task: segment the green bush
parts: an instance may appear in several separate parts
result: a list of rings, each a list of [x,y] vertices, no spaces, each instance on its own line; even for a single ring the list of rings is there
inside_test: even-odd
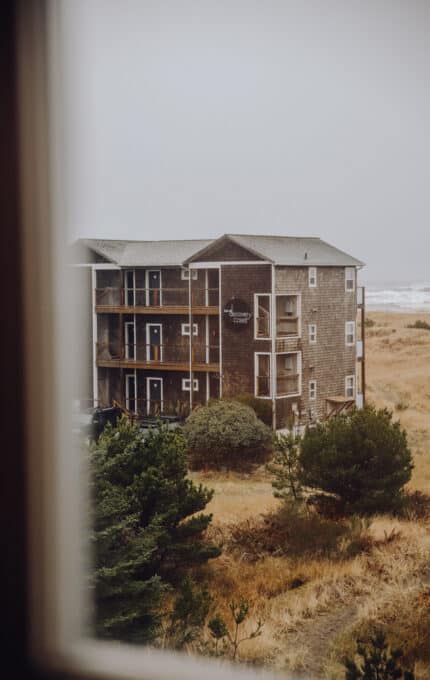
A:
[[[386,637],[383,631],[379,629],[367,644],[359,639],[357,642],[357,650],[356,654],[361,660],[347,658],[343,661],[346,668],[345,680],[414,680],[415,676],[413,671],[402,668],[401,663],[404,652],[400,649],[391,649],[386,641]]]
[[[272,427],[272,405],[271,400],[263,399],[255,397],[252,393],[244,393],[234,397],[234,400],[253,409],[259,419],[268,426]]]
[[[411,324],[407,325],[407,328],[413,329],[430,330],[430,325],[428,322],[420,320],[416,320],[414,324]]]
[[[364,409],[354,411],[350,414],[338,416],[307,430],[302,438],[299,462],[301,469],[300,474],[302,484],[317,490],[316,498],[329,495],[336,499],[340,510],[346,513],[369,514],[377,512],[393,511],[401,507],[404,499],[403,488],[410,478],[413,466],[405,430],[401,429],[399,422],[393,422],[391,413],[387,409],[377,410],[371,405]]]
[[[181,430],[169,431],[166,425],[153,430],[144,439],[139,428],[123,417],[114,429],[110,423],[106,426],[98,442],[90,448],[88,461],[91,475],[91,543],[93,550],[93,567],[91,577],[95,609],[94,621],[96,634],[101,637],[140,643],[152,642],[160,633],[162,603],[165,595],[176,581],[184,576],[189,568],[193,568],[220,554],[220,548],[205,539],[205,532],[213,517],[203,512],[214,493],[201,485],[197,486],[187,477],[186,444]]]
[[[202,467],[239,469],[265,461],[270,453],[271,437],[271,430],[259,420],[252,409],[235,401],[217,400],[197,409],[190,415],[185,424],[184,431],[188,445],[190,467],[197,469]]]

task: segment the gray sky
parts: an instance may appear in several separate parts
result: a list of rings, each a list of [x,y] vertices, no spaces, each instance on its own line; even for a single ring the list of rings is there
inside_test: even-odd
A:
[[[372,280],[430,280],[430,133],[430,2],[426,0],[247,0],[171,0],[62,0],[63,107],[62,176],[66,188],[65,219],[71,237],[147,239],[214,237],[226,232],[319,236],[367,262],[365,278]]]

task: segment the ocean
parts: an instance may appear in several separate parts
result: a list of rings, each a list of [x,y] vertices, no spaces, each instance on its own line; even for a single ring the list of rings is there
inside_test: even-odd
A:
[[[397,283],[389,282],[374,284],[371,283],[365,284],[366,292],[366,308],[369,310],[407,312],[426,312],[430,313],[430,281],[428,282],[409,282]]]

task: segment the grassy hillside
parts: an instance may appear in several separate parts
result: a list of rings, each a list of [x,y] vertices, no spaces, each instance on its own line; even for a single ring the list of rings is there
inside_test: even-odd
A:
[[[262,469],[251,475],[206,473],[191,475],[216,490],[209,508],[215,515],[211,532],[224,543],[223,556],[205,568],[205,578],[216,601],[216,609],[228,617],[228,603],[231,598],[244,597],[251,602],[251,615],[247,624],[250,630],[259,618],[264,621],[263,635],[242,645],[240,652],[240,660],[301,672],[307,677],[338,679],[345,677],[341,657],[353,652],[355,639],[377,624],[385,627],[390,642],[402,645],[408,662],[415,662],[416,679],[430,678],[430,510],[421,503],[407,518],[400,519],[384,516],[374,518],[370,526],[363,522],[347,523],[340,527],[333,523],[301,524],[289,517],[283,517],[280,525],[275,513],[280,503],[273,497],[269,476]],[[375,324],[367,329],[367,363],[368,397],[378,406],[386,406],[393,410],[407,429],[414,456],[415,468],[410,488],[430,494],[430,331],[404,328],[422,316],[375,314],[369,316]]]

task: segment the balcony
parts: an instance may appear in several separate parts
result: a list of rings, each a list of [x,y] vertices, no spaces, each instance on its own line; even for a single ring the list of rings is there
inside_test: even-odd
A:
[[[300,329],[299,323],[300,311],[300,300],[298,295],[277,295],[276,302],[276,332],[277,338],[281,338],[298,337]]]
[[[109,343],[96,343],[96,358],[98,367],[137,368],[153,370],[188,371],[190,367],[190,358],[192,371],[219,372],[219,346],[207,345],[196,345],[191,347],[191,358],[189,345],[155,344],[126,344],[121,350]]]
[[[100,313],[121,313],[174,314],[188,314],[190,310],[189,304],[190,300],[188,287],[176,288],[129,288],[106,287],[94,289],[95,302],[95,312]],[[204,314],[219,315],[219,288],[192,288],[191,293],[191,311],[195,314]]]
[[[256,396],[261,397],[271,397],[271,383],[270,376],[266,375],[256,375]]]
[[[143,427],[157,427],[157,418],[161,418],[165,422],[183,420],[190,414],[191,410],[189,400],[177,400],[175,401],[162,399],[158,400],[153,400],[142,398],[129,398],[126,403],[115,402],[127,415],[141,423]],[[192,408],[193,410],[198,407],[204,405],[204,403],[193,399]]]
[[[277,376],[277,396],[289,396],[298,395],[300,391],[300,376],[297,372],[296,374],[280,375]]]

